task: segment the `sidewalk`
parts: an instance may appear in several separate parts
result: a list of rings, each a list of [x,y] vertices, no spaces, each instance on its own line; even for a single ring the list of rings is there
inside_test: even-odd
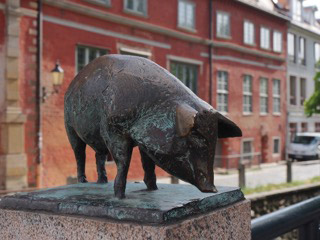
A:
[[[285,162],[282,162],[278,164],[262,164],[260,169],[258,168],[246,169],[246,186],[251,188],[263,185],[272,184],[278,184],[286,182],[286,167]],[[293,181],[306,180],[320,175],[320,160],[316,160],[314,161],[298,162],[294,162],[292,166],[292,173]],[[232,171],[228,174],[223,174],[215,173],[214,180],[216,186],[238,186],[238,175],[237,171]],[[169,178],[163,178],[156,181],[162,183],[170,183],[171,179]],[[187,184],[185,182],[179,180],[179,183]]]

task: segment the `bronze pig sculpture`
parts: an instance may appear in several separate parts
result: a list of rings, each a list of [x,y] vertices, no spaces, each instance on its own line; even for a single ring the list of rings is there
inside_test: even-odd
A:
[[[120,55],[105,55],[94,60],[83,69],[78,74],[71,83],[65,95],[64,105],[65,115],[65,125],[68,137],[74,152],[77,163],[77,172],[78,182],[87,182],[85,172],[85,149],[87,144],[95,150],[98,176],[98,183],[107,183],[107,179],[105,167],[106,158],[111,154],[117,166],[117,173],[114,184],[114,190],[116,198],[125,198],[126,181],[133,147],[138,146],[145,175],[144,180],[148,190],[157,190],[155,164],[170,174],[194,185],[202,192],[216,192],[213,176],[214,157],[217,138],[242,136],[241,130],[230,120],[222,115],[198,97],[178,79],[165,69],[150,60],[140,57]]]

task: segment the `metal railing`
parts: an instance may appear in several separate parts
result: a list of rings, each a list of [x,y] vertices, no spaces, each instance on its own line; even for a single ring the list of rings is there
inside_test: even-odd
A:
[[[299,240],[320,240],[320,196],[313,198],[293,205],[279,210],[252,220],[251,224],[252,236],[252,240],[266,240],[273,239],[291,231],[298,228],[299,234]]]

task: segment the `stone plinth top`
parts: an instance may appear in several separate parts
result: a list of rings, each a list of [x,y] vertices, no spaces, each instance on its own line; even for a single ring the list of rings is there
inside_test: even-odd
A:
[[[144,183],[128,183],[126,190],[126,199],[120,200],[114,197],[113,183],[104,184],[88,183],[82,183],[41,190],[28,193],[18,193],[14,195],[0,198],[0,208],[5,209],[46,212],[50,213],[80,215],[87,217],[94,217],[117,220],[131,221],[152,224],[160,224],[183,219],[190,216],[208,212],[215,209],[230,205],[244,199],[243,193],[236,187],[217,187],[219,193],[203,193],[193,186],[189,185],[182,185],[158,184],[159,191],[147,191]]]

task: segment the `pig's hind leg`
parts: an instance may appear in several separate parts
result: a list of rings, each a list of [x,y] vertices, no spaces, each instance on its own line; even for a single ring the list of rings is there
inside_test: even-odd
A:
[[[155,165],[151,158],[139,148],[142,163],[145,174],[144,177],[144,181],[146,185],[148,190],[156,190],[158,189],[156,184]]]
[[[109,153],[107,152],[96,152],[95,156],[96,158],[96,163],[97,167],[98,177],[97,183],[108,183],[108,181],[105,166],[106,159],[111,157]]]
[[[75,155],[76,160],[77,164],[77,178],[79,183],[85,183],[87,182],[85,172],[85,167],[86,155],[85,151],[86,147],[86,143],[80,138],[79,138],[77,134],[72,127],[68,126],[66,126],[66,129],[69,140]]]

